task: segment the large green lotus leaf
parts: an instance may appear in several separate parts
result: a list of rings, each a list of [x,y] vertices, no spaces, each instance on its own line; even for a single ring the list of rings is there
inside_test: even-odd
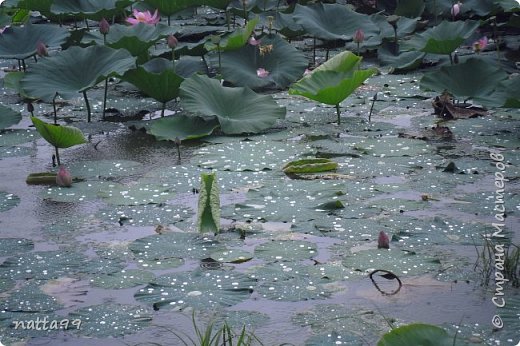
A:
[[[16,290],[0,302],[0,308],[2,311],[19,312],[43,313],[60,309],[63,306],[53,297],[43,293],[37,285],[33,282],[32,282]]]
[[[51,48],[58,48],[66,41],[69,36],[68,30],[60,26],[49,24],[31,24],[30,21],[23,26],[14,27],[0,35],[0,58],[7,59],[25,59],[36,54],[36,50],[38,43],[42,43]]]
[[[140,289],[134,296],[136,300],[153,304],[155,310],[164,307],[179,309],[183,309],[189,307],[206,310],[221,306],[225,307],[234,305],[248,299],[253,290],[256,285],[256,280],[252,279],[247,275],[230,271],[202,270],[195,270],[188,273],[184,273],[168,274],[157,277],[154,281],[144,288]]]
[[[270,36],[266,35],[261,38],[261,44],[258,46],[247,45],[238,50],[233,51],[222,54],[222,75],[228,81],[236,85],[247,86],[254,89],[269,86],[274,84],[277,88],[284,88],[302,76],[308,62],[304,55],[297,49],[277,35]],[[257,76],[257,71],[259,68],[263,68],[269,72],[269,76],[262,78]],[[260,52],[260,47],[264,47],[272,44],[272,51],[262,54]]]
[[[382,65],[389,65],[394,68],[394,72],[398,73],[404,71],[412,70],[420,66],[426,53],[417,51],[401,52],[397,55],[383,45],[382,47],[378,49],[378,58]]]
[[[471,98],[478,96],[484,96],[490,94],[500,82],[504,81],[507,77],[507,73],[494,65],[482,59],[476,58],[470,58],[465,62],[450,66],[442,66],[439,70],[426,73],[422,78],[420,84],[422,89],[433,90],[441,93],[446,90],[450,93],[458,97]]]
[[[151,7],[158,10],[159,14],[165,16],[170,16],[176,13],[191,7],[198,6],[200,1],[201,0],[174,0],[176,1],[168,0],[145,0],[144,2]]]
[[[301,25],[297,24],[294,20],[292,13],[285,13],[278,11],[276,11],[273,27],[280,33],[285,37],[290,39],[301,36],[306,33]]]
[[[126,50],[122,49],[116,50],[108,47],[96,45],[84,48],[76,46],[70,48],[52,57],[41,59],[26,75],[22,80],[22,87],[27,94],[48,101],[52,101],[57,92],[62,98],[70,98],[77,97],[79,92],[85,91],[91,88],[101,81],[110,76],[118,75],[122,75],[128,70],[135,67],[135,59]]]
[[[356,68],[360,64],[361,58],[348,51],[346,51],[336,55],[316,69],[292,85],[289,91],[289,95],[300,95],[319,102],[331,105],[338,105],[362,84],[368,78],[378,71],[373,68],[362,70]]]
[[[222,131],[227,134],[254,133],[264,130],[272,126],[277,120],[285,116],[286,110],[284,107],[279,107],[274,99],[268,95],[259,95],[248,88],[233,88],[221,86],[218,80],[212,79],[205,76],[195,75],[185,80],[181,86],[181,103],[185,109],[191,112],[198,113],[208,116],[216,116],[220,124]]]
[[[13,90],[21,96],[19,97],[21,97],[25,99],[31,98],[27,95],[25,93],[21,86],[20,82],[25,75],[25,72],[21,71],[16,71],[7,73],[6,72],[3,82],[5,88],[9,88]]]
[[[75,145],[82,144],[87,142],[82,132],[77,127],[59,125],[51,124],[45,122],[35,117],[31,117],[32,122],[37,130],[44,139],[49,143],[54,146],[58,148],[67,148]]]
[[[11,193],[3,192],[5,191],[0,191],[0,212],[3,212],[11,209],[15,207],[19,204],[20,200],[20,198],[16,195]]]
[[[373,23],[368,15],[357,13],[351,10],[346,6],[338,4],[319,4],[304,6],[297,4],[294,11],[293,16],[294,21],[305,29],[306,32],[315,37],[326,40],[351,40],[357,29],[363,29],[365,36],[365,40],[368,41],[375,38],[379,43],[379,27]]]
[[[321,280],[308,277],[298,277],[287,280],[281,281],[265,282],[261,284],[256,288],[256,292],[262,297],[269,300],[294,302],[311,300],[326,299],[339,289],[333,287],[329,287],[325,284],[318,282]]]
[[[21,113],[15,111],[10,108],[3,105],[0,105],[0,130],[2,130],[18,123],[22,118]]]
[[[216,234],[220,232],[220,194],[215,172],[211,173],[201,173],[197,219],[197,228],[198,232],[203,233],[210,232]]]
[[[476,101],[481,103],[489,107],[517,108],[520,108],[520,77],[516,76],[517,77],[511,77],[504,81],[500,82],[493,93],[487,96],[481,97],[475,97]]]
[[[249,21],[244,28],[237,28],[234,32],[227,34],[221,38],[215,38],[219,40],[219,44],[214,43],[211,38],[206,42],[205,47],[208,51],[214,50],[227,51],[234,50],[238,49],[242,47],[247,43],[259,20],[260,19],[256,18]]]
[[[34,244],[32,240],[23,238],[0,238],[0,257],[4,257],[13,255],[22,252],[29,252],[34,248]],[[1,197],[1,192],[0,195]],[[1,206],[0,209],[1,211]]]
[[[367,310],[360,307],[350,308],[342,304],[318,304],[312,308],[295,314],[290,320],[295,324],[302,327],[310,327],[313,332],[320,333],[335,331],[339,333],[347,333],[350,337],[357,336],[363,338],[364,342],[361,344],[366,344],[366,338],[375,337],[387,331],[388,326],[387,321],[388,316],[384,316],[371,310]],[[345,342],[344,345],[358,345],[358,343],[352,344]]]
[[[101,304],[103,305],[88,306],[72,312],[68,316],[69,320],[81,320],[81,325],[77,332],[81,335],[92,337],[122,337],[129,334],[135,333],[149,325],[153,317],[152,312],[147,309],[140,306],[116,304]]]
[[[8,7],[13,7],[32,11],[36,11],[40,12],[44,14],[50,13],[50,8],[54,0],[8,0],[3,4]]]
[[[98,190],[98,196],[103,198],[103,200],[107,203],[115,205],[132,205],[155,204],[166,202],[168,200],[173,198],[173,188],[170,184],[164,183],[158,184],[136,181],[136,182],[125,184],[113,184],[105,187],[104,189]]]
[[[160,102],[165,103],[178,97],[180,85],[185,79],[174,72],[172,62],[173,61],[162,58],[157,58],[149,61],[143,65],[128,71],[124,74],[123,79],[131,83],[144,93]]]
[[[137,259],[142,259],[148,261],[159,261],[171,258],[180,258],[201,259],[210,257],[210,253],[221,250],[225,247],[220,243],[211,239],[202,237],[192,233],[185,233],[169,232],[163,234],[144,237],[136,240],[129,245],[129,249],[133,252]]]
[[[387,19],[388,17],[380,13],[378,13],[371,16],[372,21],[378,25],[381,30],[380,34],[381,38],[386,38],[392,41],[395,37],[394,28],[389,24]],[[396,25],[397,27],[397,37],[402,38],[407,35],[411,34],[415,31],[417,24],[417,18],[412,18],[400,17],[397,21]]]
[[[59,0],[54,0],[51,6],[50,10],[53,14],[60,15],[71,15],[88,18],[94,20],[100,20],[102,17],[109,18],[116,14],[119,9],[121,11],[128,6],[133,2],[130,0]]]
[[[90,280],[91,285],[98,287],[109,289],[123,289],[137,286],[151,282],[155,278],[154,274],[148,271],[132,269],[125,269],[118,272],[96,276]]]
[[[378,341],[377,346],[410,346],[423,345],[448,346],[454,344],[453,336],[450,336],[444,329],[437,326],[417,323],[402,326],[393,329],[387,333]]]
[[[465,40],[469,38],[474,31],[479,27],[479,21],[453,21],[455,22],[442,21],[440,24],[423,32],[423,33],[414,35],[406,44],[407,50],[414,50],[436,54],[450,54],[462,44]]]
[[[240,263],[248,261],[253,258],[253,254],[249,251],[238,249],[228,249],[214,252],[209,256],[213,259],[220,262],[229,263]]]
[[[209,136],[219,125],[218,121],[214,118],[208,120],[202,117],[196,116],[192,116],[181,114],[176,114],[178,115],[161,118],[152,122],[148,131],[146,132],[152,135],[158,140],[167,140],[174,141],[179,138],[181,141],[199,138]]]
[[[347,255],[342,261],[344,266],[351,269],[367,273],[377,269],[389,270],[399,276],[413,276],[431,272],[439,268],[439,260],[429,256],[409,251],[400,250],[395,248],[389,249],[374,249],[370,250],[364,250]]]
[[[8,258],[0,265],[0,269],[6,269],[7,277],[14,279],[36,279],[47,280],[69,275],[80,272],[86,262],[86,258],[82,255],[76,252],[60,250],[50,251],[31,252],[14,256]]]
[[[284,240],[282,241],[272,241],[261,244],[255,247],[255,257],[269,261],[291,261],[307,259],[317,256],[317,248],[315,244],[310,242],[294,240]]]

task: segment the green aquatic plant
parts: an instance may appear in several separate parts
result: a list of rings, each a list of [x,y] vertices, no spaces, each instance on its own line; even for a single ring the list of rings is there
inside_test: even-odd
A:
[[[220,230],[220,195],[218,183],[216,177],[216,173],[202,173],[199,194],[198,209],[197,224],[197,228],[200,233],[211,232],[217,234]]]
[[[55,155],[57,164],[60,165],[61,163],[58,149],[71,147],[80,144],[86,143],[86,140],[82,132],[78,128],[70,126],[63,126],[47,123],[33,116],[31,119],[35,127],[40,134],[47,142],[55,147]]]
[[[415,346],[419,345],[444,346],[454,346],[454,339],[443,328],[433,325],[415,323],[416,324],[411,324],[392,329],[391,331],[387,333],[378,341],[377,346]]]
[[[305,76],[297,82],[293,84],[289,90],[289,94],[294,95],[300,95],[313,100],[330,105],[335,105],[337,114],[337,124],[341,123],[340,103],[356,90],[364,81],[377,72],[376,68],[363,69],[359,69],[362,58],[349,51],[345,51],[338,54]]]

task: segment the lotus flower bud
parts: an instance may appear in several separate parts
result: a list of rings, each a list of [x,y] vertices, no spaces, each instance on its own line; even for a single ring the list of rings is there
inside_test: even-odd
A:
[[[27,105],[27,111],[32,114],[34,111],[34,107],[32,103],[33,102],[29,102]]]
[[[475,52],[479,53],[483,50],[485,49],[485,48],[488,44],[488,38],[485,36],[473,43],[473,48]]]
[[[70,187],[72,184],[72,177],[70,173],[64,166],[60,165],[59,170],[56,177],[56,182],[58,186],[63,187]]]
[[[106,35],[109,33],[110,25],[106,19],[104,18],[102,18],[99,24],[99,30],[101,34]]]
[[[454,4],[451,9],[451,14],[454,18],[455,17],[460,13],[460,11],[462,4],[461,2],[458,2]]]
[[[363,30],[359,29],[357,29],[354,34],[353,39],[354,42],[360,44],[358,43],[362,43],[364,40],[364,34]]]
[[[173,35],[169,35],[167,39],[167,43],[169,47],[169,48],[173,49],[178,45],[178,41],[176,37]]]
[[[39,41],[36,48],[36,52],[40,57],[44,57],[48,56],[48,51],[46,45],[40,41],[40,43]]]
[[[389,249],[390,241],[388,236],[387,235],[384,231],[380,231],[378,239],[378,249],[382,249],[381,248],[385,249]]]

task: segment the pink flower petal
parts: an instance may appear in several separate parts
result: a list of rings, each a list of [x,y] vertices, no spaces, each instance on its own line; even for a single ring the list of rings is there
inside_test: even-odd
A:
[[[258,70],[257,68],[257,76],[261,78],[264,78],[268,76],[269,75],[269,71],[268,71],[263,68],[259,68]]]

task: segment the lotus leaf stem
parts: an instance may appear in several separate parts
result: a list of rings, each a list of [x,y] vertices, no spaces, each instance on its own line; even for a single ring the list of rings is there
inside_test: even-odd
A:
[[[105,120],[106,108],[107,99],[108,87],[108,76],[105,80],[104,91],[103,108],[102,115],[102,119]]]
[[[57,165],[59,166],[61,165],[59,153],[59,150],[57,146],[55,146],[55,153]]]
[[[58,93],[56,92],[54,97],[53,98],[53,105],[54,119],[54,123],[56,126],[57,122],[57,115],[56,100],[57,96],[58,98]]]
[[[337,122],[339,126],[341,122],[340,117],[341,112],[340,110],[340,106],[341,105],[337,104],[336,104],[335,108],[336,106],[337,118]]]
[[[84,98],[87,110],[87,121],[90,122],[91,122],[91,111],[90,104],[88,100],[86,90],[84,90],[83,93]]]
[[[372,271],[369,275],[369,277],[376,288],[381,294],[386,295],[393,295],[397,294],[400,290],[402,286],[402,283],[398,276],[391,272],[386,270],[380,269],[379,269]],[[387,279],[393,279],[397,280],[398,284],[398,288],[394,291],[390,292],[386,292],[380,289],[379,287],[373,278],[373,275],[378,272],[382,272],[384,273],[383,277]]]

